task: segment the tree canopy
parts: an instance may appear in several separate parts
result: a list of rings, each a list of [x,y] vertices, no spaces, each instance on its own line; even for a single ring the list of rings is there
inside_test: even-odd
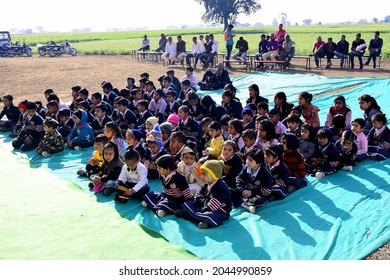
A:
[[[256,0],[194,0],[205,7],[205,12],[202,17],[202,20],[206,22],[211,22],[215,24],[223,24],[225,29],[226,29],[229,23],[235,23],[238,15],[242,13],[246,15],[249,15],[256,12],[258,9],[262,9],[260,3]]]

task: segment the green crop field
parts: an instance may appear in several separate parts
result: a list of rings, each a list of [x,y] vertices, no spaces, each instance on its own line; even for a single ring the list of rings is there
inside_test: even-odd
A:
[[[132,50],[140,48],[142,36],[146,33],[151,41],[152,50],[158,47],[158,42],[161,33],[174,37],[175,42],[177,35],[182,35],[183,39],[187,42],[187,49],[190,50],[192,37],[202,34],[213,33],[215,37],[219,42],[219,52],[225,52],[223,37],[223,32],[221,28],[212,28],[210,29],[159,30],[147,31],[96,32],[88,33],[66,33],[44,34],[18,35],[12,35],[13,42],[20,41],[24,41],[32,46],[35,54],[37,52],[36,45],[40,43],[45,43],[52,41],[59,43],[67,40],[77,49],[79,54],[86,55],[114,55],[118,54],[125,55],[130,54]],[[327,37],[332,37],[334,42],[338,42],[342,34],[345,34],[347,39],[351,44],[355,37],[356,33],[360,32],[367,45],[375,32],[380,30],[384,43],[382,55],[385,60],[390,60],[390,23],[385,24],[345,25],[286,26],[286,30],[296,44],[296,55],[306,55],[310,53],[314,42],[319,34],[326,41]],[[262,27],[235,28],[233,31],[239,36],[243,36],[249,43],[249,53],[256,53],[259,40],[262,33],[268,34],[272,33],[276,30],[276,26],[266,26]]]

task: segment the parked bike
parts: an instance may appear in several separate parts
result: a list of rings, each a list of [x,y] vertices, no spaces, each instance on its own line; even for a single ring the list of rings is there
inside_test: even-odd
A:
[[[77,55],[77,51],[75,48],[71,47],[69,42],[67,41],[64,43],[58,44],[52,41],[48,44],[38,44],[37,46],[39,55],[44,56],[47,54],[52,57],[59,56],[63,54],[68,54],[72,56],[73,56]]]
[[[26,55],[30,57],[33,55],[31,47],[23,42],[23,44],[21,44],[18,42],[17,41],[14,45],[12,44],[7,44],[3,45],[0,49],[0,56],[3,57],[13,57],[17,55],[19,56]]]

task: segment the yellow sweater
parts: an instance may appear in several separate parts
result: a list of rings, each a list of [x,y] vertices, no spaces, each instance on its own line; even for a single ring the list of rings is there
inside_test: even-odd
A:
[[[217,158],[221,155],[222,149],[224,143],[224,139],[222,136],[218,136],[220,137],[212,138],[210,142],[210,147],[209,147],[206,149],[209,155]]]
[[[101,152],[95,150],[93,153],[93,158],[97,160],[98,161],[99,161],[98,165],[101,169],[102,168],[103,160],[103,155],[99,153]]]

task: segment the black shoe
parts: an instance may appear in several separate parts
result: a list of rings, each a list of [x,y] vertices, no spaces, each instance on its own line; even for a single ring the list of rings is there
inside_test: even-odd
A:
[[[105,196],[109,196],[116,191],[112,188],[105,188],[103,191],[103,195]]]
[[[211,227],[212,226],[208,223],[204,222],[199,222],[198,227],[198,228],[202,229],[206,229]]]
[[[78,175],[82,177],[88,177],[87,174],[88,173],[84,170],[79,170],[77,171],[77,175]]]
[[[90,189],[93,189],[94,187],[94,185],[91,181],[88,185]]]

